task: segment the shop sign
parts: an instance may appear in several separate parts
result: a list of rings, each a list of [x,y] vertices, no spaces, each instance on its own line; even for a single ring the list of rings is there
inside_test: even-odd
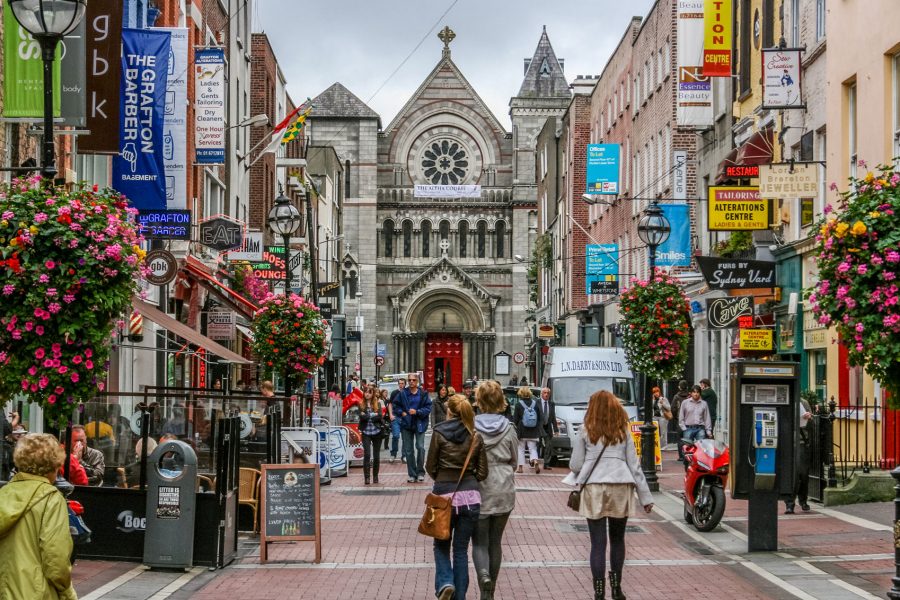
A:
[[[145,263],[149,268],[149,272],[146,277],[147,281],[153,285],[162,286],[167,284],[175,278],[178,269],[176,259],[172,253],[164,250],[153,250],[148,252],[145,258]]]
[[[744,178],[754,178],[759,177],[760,171],[760,167],[757,165],[734,165],[725,167],[725,174],[727,178],[737,179]]]
[[[777,164],[763,165],[759,167],[759,192],[761,197],[769,199],[789,199],[805,197],[814,197],[818,195],[818,187],[817,166],[810,164],[789,164]]]
[[[323,282],[318,284],[318,295],[321,297],[331,297],[335,298],[339,297],[339,292],[342,284],[338,281],[333,282]]]
[[[828,344],[827,328],[819,324],[814,314],[811,312],[804,312],[804,349],[809,350],[826,348]]]
[[[235,336],[235,314],[230,310],[215,310],[207,312],[207,335],[210,339],[217,340],[233,340]]]
[[[219,251],[225,251],[240,247],[243,242],[243,227],[241,223],[220,217],[216,217],[200,223],[200,243]]]
[[[774,261],[741,260],[699,256],[695,258],[707,284],[712,290],[723,290],[753,288],[771,288],[776,286],[776,273]]]
[[[538,327],[538,338],[543,339],[550,339],[555,338],[556,334],[555,327],[551,324],[539,324]]]
[[[731,328],[737,326],[740,318],[744,316],[752,316],[753,308],[751,296],[738,296],[734,297],[707,299],[706,303],[707,307],[708,324],[711,329],[722,329]]]
[[[762,50],[762,78],[763,90],[762,109],[783,109],[804,108],[801,90],[801,49],[789,49],[774,48]]]
[[[243,241],[240,247],[234,250],[228,252],[228,261],[261,261],[263,256],[263,232],[249,232],[243,236]]]
[[[195,163],[200,164],[223,164],[225,157],[225,136],[226,132],[225,115],[226,88],[225,75],[226,62],[223,48],[195,48],[195,121],[194,125],[195,139]]]
[[[762,199],[758,187],[754,186],[742,187],[734,186],[730,187],[710,187],[708,198],[708,230],[716,231],[764,230],[769,228],[769,201]]]
[[[586,185],[586,193],[594,195],[617,195],[619,191],[619,174],[620,146],[616,144],[587,144],[586,174],[587,178]]]
[[[677,26],[677,43],[676,120],[678,126],[695,127],[704,127],[713,125],[712,87],[710,78],[703,73],[704,27],[704,0],[676,0]]]
[[[740,329],[739,349],[749,351],[769,351],[773,350],[773,333],[771,329]]]
[[[705,0],[704,9],[704,40],[703,63],[703,74],[708,77],[730,77],[732,73],[732,46],[733,42],[732,13],[732,0]]]
[[[136,218],[140,233],[147,239],[163,239],[190,240],[191,232],[191,210],[140,210]]]

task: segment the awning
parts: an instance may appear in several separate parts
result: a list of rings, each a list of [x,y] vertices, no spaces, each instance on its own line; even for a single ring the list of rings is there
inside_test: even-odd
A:
[[[736,163],[740,165],[757,165],[768,164],[772,162],[773,154],[773,127],[767,127],[762,130],[753,133],[750,137],[738,150]]]
[[[730,178],[726,174],[726,169],[737,164],[736,161],[738,152],[737,148],[730,150],[728,155],[719,163],[716,178],[716,183],[722,183]]]
[[[150,320],[195,346],[202,348],[228,362],[238,364],[254,364],[249,360],[244,358],[161,311],[157,308],[134,296],[132,304],[134,309]]]
[[[258,310],[257,306],[240,294],[216,279],[206,269],[204,265],[189,255],[183,270],[187,275],[195,280],[212,294],[224,305],[252,320],[253,316]]]
[[[254,337],[252,332],[249,328],[239,324],[236,324],[236,327],[240,333],[244,335],[249,341],[253,341]]]

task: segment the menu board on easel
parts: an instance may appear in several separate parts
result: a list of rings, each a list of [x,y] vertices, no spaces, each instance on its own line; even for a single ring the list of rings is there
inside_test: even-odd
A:
[[[314,541],[316,545],[315,552],[315,563],[321,562],[320,494],[318,464],[262,464],[261,469],[262,485],[261,494],[260,561],[267,562],[267,543],[271,541]]]

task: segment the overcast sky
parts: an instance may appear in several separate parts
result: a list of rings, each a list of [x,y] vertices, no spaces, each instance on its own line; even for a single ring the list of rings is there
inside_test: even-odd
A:
[[[315,96],[335,82],[340,82],[380,114],[385,128],[441,58],[442,44],[435,34],[446,24],[457,34],[451,48],[453,61],[509,131],[508,100],[517,93],[523,78],[523,59],[532,57],[544,24],[557,56],[565,60],[565,73],[570,83],[577,74],[599,74],[633,15],[645,16],[654,0],[456,0],[403,0],[334,0],[330,2],[300,2],[296,0],[255,0],[253,31],[267,33],[288,84],[289,93],[296,103]],[[452,4],[452,8],[402,67],[373,98],[378,89]]]

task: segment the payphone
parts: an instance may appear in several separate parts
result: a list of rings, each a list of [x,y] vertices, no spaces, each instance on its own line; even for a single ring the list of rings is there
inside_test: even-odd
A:
[[[738,361],[731,364],[730,380],[731,420],[730,427],[731,473],[730,481],[732,498],[749,500],[748,550],[777,550],[777,520],[779,500],[789,501],[793,496],[795,471],[794,452],[797,433],[797,405],[799,401],[799,364],[792,362],[760,361]]]

